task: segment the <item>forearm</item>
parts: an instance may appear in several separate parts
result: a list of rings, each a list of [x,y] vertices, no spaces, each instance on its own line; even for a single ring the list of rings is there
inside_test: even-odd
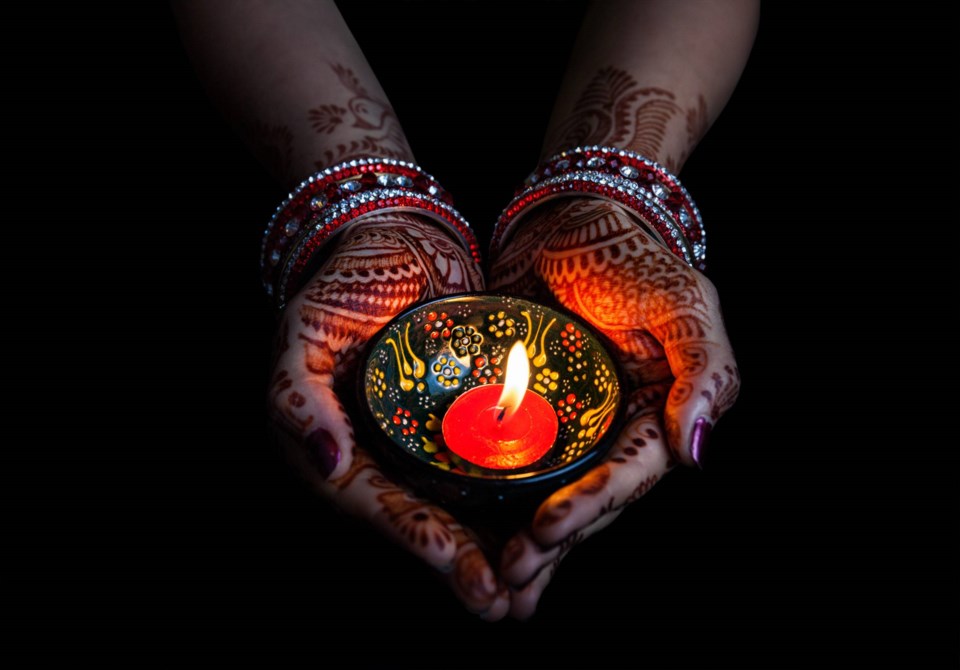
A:
[[[407,141],[381,87],[332,0],[176,0],[172,3],[179,21],[182,37],[203,81],[214,99],[261,160],[284,183],[291,186],[307,175],[337,162],[363,155],[377,155],[414,160]]]
[[[544,148],[544,156],[579,145],[600,144],[630,149],[660,162],[676,172],[726,104],[745,64],[754,39],[759,11],[759,0],[643,0],[606,0],[593,3],[585,19],[551,119]]]

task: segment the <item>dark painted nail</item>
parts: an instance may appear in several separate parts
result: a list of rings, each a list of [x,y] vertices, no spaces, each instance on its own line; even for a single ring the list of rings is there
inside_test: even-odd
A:
[[[321,428],[309,434],[305,440],[305,445],[309,459],[326,480],[340,461],[341,453],[339,447],[330,432],[325,429]]]
[[[701,470],[704,466],[704,457],[707,445],[712,428],[712,424],[706,417],[700,417],[695,421],[691,438],[690,451],[693,459]]]

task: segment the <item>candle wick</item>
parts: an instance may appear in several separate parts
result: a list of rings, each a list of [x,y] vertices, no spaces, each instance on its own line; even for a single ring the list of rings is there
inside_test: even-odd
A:
[[[502,422],[503,418],[504,418],[507,407],[505,406],[504,406],[499,413],[497,417],[497,422]]]

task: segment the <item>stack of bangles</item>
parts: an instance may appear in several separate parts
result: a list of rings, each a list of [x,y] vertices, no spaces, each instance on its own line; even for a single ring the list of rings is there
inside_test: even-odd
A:
[[[266,227],[261,252],[262,279],[267,292],[281,310],[300,287],[304,273],[317,253],[348,224],[384,211],[407,211],[422,214],[441,224],[480,263],[479,245],[468,223],[452,206],[452,199],[433,177],[411,163],[379,156],[346,161],[306,178],[281,204]],[[524,215],[537,206],[560,197],[589,195],[618,203],[632,212],[646,229],[677,256],[701,271],[705,268],[706,237],[699,210],[679,180],[663,166],[634,152],[605,146],[584,146],[561,152],[540,163],[498,218],[491,244],[491,254],[495,258]]]
[[[543,161],[527,179],[500,216],[495,229],[491,245],[491,257],[495,258],[524,215],[537,206],[556,198],[583,195],[589,195],[618,203],[632,212],[662,244],[693,267],[702,271],[705,267],[706,238],[700,213],[691,197],[675,176],[661,165],[635,152],[606,146],[584,146],[561,152]]]
[[[387,158],[369,157],[344,162],[312,175],[298,185],[278,208],[265,230],[261,252],[262,279],[267,293],[281,310],[304,281],[304,273],[318,252],[349,224],[370,216],[388,211],[406,211],[424,215],[436,221],[460,241],[476,262],[480,262],[479,245],[468,223],[452,206],[450,196],[433,177],[412,163]]]

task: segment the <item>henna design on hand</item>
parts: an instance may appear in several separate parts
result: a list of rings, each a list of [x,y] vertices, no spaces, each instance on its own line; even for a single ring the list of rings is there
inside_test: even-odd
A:
[[[665,405],[664,422],[670,443],[678,453],[684,449],[679,409],[688,405],[695,394],[707,402],[704,415],[715,420],[733,404],[739,388],[739,377],[723,333],[716,292],[708,280],[660,245],[645,232],[629,212],[618,205],[600,199],[572,198],[546,204],[531,214],[492,267],[501,289],[528,294],[544,290],[566,307],[582,316],[614,342],[633,387],[644,392],[632,395],[632,410],[640,412]],[[669,394],[664,394],[664,384],[671,384]],[[684,423],[693,420],[685,415]]]
[[[534,526],[542,527],[555,525],[567,517],[573,508],[573,499],[579,496],[594,496],[605,490],[611,475],[611,468],[609,464],[605,463],[592,470],[579,480],[565,490],[565,499],[557,504],[538,510],[533,522]]]
[[[289,365],[278,368],[270,391],[274,415],[278,425],[295,437],[303,437],[315,420],[312,403],[300,403],[297,399],[311,396],[310,388],[290,388],[306,372],[332,388],[334,379],[349,379],[352,365],[361,345],[394,315],[416,301],[448,293],[471,291],[482,286],[482,278],[468,253],[436,226],[412,214],[394,212],[370,217],[344,231],[345,238],[324,266],[288,308],[288,316],[281,325],[278,346],[281,359],[291,360],[291,339],[302,348],[301,371],[295,374]],[[337,402],[338,419],[349,424],[349,419],[342,405]],[[292,401],[288,389],[298,392]]]
[[[348,231],[348,237],[302,293],[298,308],[301,324],[307,327],[297,336],[306,346],[306,366],[313,371],[330,370],[339,379],[343,374],[341,368],[358,349],[357,345],[364,342],[400,311],[419,300],[444,294],[473,290],[483,282],[478,270],[466,252],[437,227],[411,214],[393,213],[369,218]]]
[[[341,64],[332,64],[331,68],[338,78],[340,83],[350,94],[345,107],[334,103],[323,104],[308,110],[308,117],[312,128],[319,134],[332,135],[338,130],[344,130],[350,133],[350,139],[336,145],[335,149],[324,150],[323,160],[314,162],[318,170],[349,159],[372,155],[402,159],[412,158],[412,152],[393,109],[389,103],[369,93],[351,69]]]
[[[669,170],[676,171],[705,132],[709,122],[705,97],[698,96],[697,105],[685,110],[676,101],[676,95],[671,91],[657,87],[640,87],[634,78],[624,70],[609,66],[598,71],[577,100],[569,117],[554,128],[545,144],[545,156],[573,147],[594,144],[615,146],[635,151],[664,164]],[[669,155],[661,155],[662,146],[670,126],[680,114],[685,118],[687,143],[678,160]]]
[[[304,436],[314,419],[313,413],[297,411],[302,407],[295,406],[288,402],[286,392],[293,387],[294,381],[287,369],[278,369],[274,375],[269,391],[272,399],[273,419],[275,423],[289,434],[297,436]]]
[[[725,365],[723,369],[723,374],[719,373],[710,374],[713,385],[713,391],[702,390],[700,394],[710,402],[710,418],[715,421],[735,404],[739,392],[740,380],[739,370],[735,366]]]
[[[494,576],[476,538],[445,511],[419,499],[385,476],[370,454],[357,445],[348,414],[333,392],[338,380],[353,380],[353,366],[362,344],[387,321],[415,301],[445,294],[482,289],[482,276],[468,253],[440,228],[415,214],[391,212],[368,217],[349,227],[322,268],[289,305],[277,342],[282,351],[270,389],[272,411],[278,426],[296,441],[290,444],[292,454],[315,487],[348,513],[367,519],[392,538],[442,573],[456,595],[468,608],[488,618],[501,618],[508,608],[507,595]]]
[[[533,522],[534,527],[540,530],[558,523],[567,517],[573,509],[577,498],[599,495],[605,491],[607,483],[614,474],[613,470],[630,462],[630,458],[639,456],[639,448],[635,446],[627,446],[622,449],[623,456],[613,456],[605,463],[589,473],[588,478],[597,472],[602,472],[601,476],[585,486],[579,486],[580,482],[564,492],[565,499],[549,507],[539,510]],[[581,525],[588,526],[611,512],[618,512],[647,493],[661,478],[657,475],[652,475],[639,482],[625,498],[618,502],[613,494],[599,507],[599,511],[591,520]]]
[[[418,543],[425,548],[432,543],[441,551],[450,543],[454,542],[454,536],[445,524],[455,523],[451,516],[413,496],[407,491],[382,475],[375,475],[368,480],[371,486],[382,490],[376,497],[388,519],[411,544]]]

